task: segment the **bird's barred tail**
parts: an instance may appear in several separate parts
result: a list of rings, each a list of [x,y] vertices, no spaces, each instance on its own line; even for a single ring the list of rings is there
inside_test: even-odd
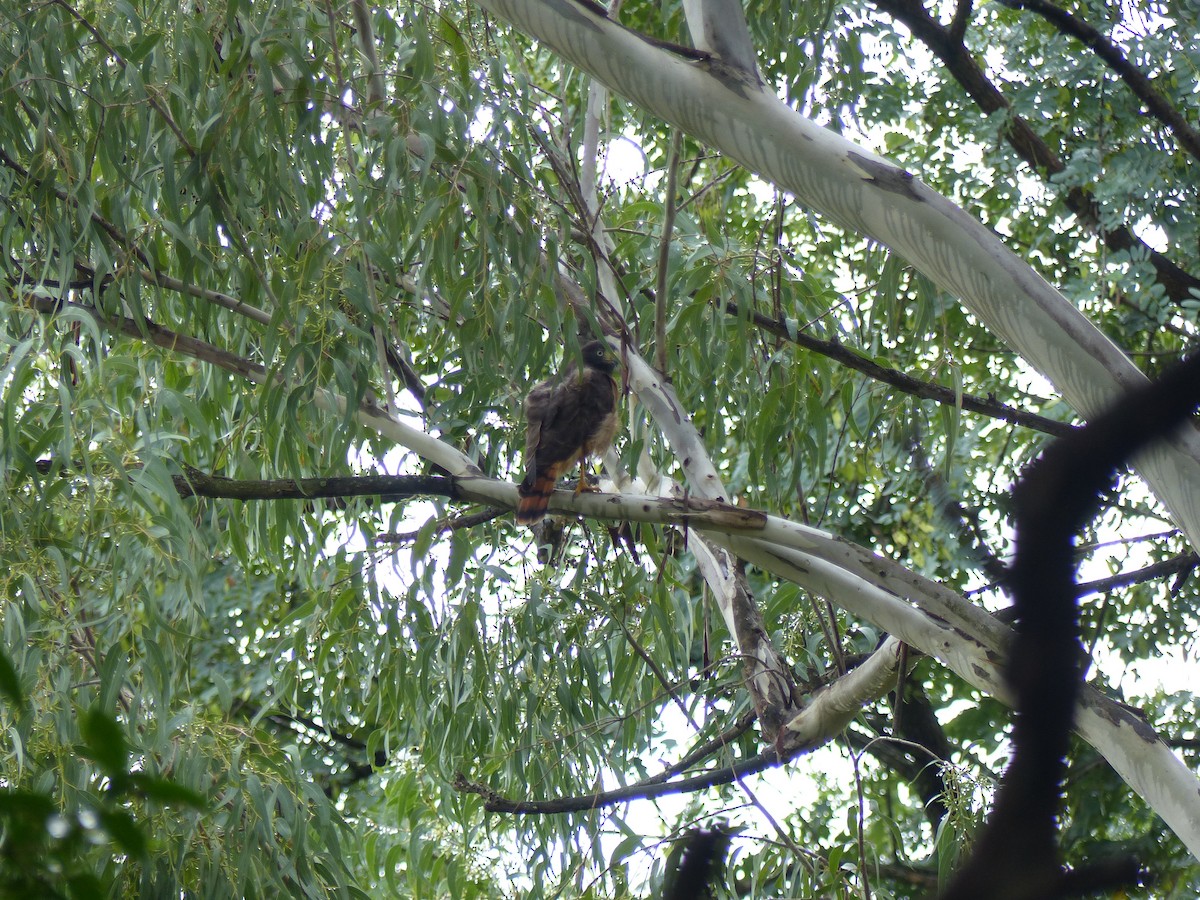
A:
[[[534,525],[543,519],[546,514],[550,495],[554,492],[557,478],[551,474],[540,474],[533,480],[532,484],[525,482],[519,486],[519,497],[516,514],[516,522],[521,525]]]

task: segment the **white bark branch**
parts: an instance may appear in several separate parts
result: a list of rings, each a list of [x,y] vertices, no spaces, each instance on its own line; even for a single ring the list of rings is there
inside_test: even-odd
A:
[[[783,741],[787,746],[805,748],[820,746],[842,732],[866,705],[883,696],[896,685],[904,643],[894,636],[889,636],[879,648],[863,663],[828,686],[815,692],[806,708],[784,726],[787,733]]]

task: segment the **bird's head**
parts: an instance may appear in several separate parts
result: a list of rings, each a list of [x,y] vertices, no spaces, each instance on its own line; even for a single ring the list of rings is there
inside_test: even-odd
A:
[[[583,361],[586,366],[603,372],[610,373],[614,371],[618,363],[617,357],[613,349],[605,340],[594,340],[582,346],[581,353]]]

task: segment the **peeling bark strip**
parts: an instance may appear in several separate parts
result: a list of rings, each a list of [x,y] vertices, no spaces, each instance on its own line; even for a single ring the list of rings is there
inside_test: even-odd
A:
[[[915,202],[921,202],[921,198],[913,189],[914,176],[906,170],[893,164],[882,162],[876,158],[869,158],[852,151],[847,154],[851,160],[869,174],[869,180],[884,190],[899,194]]]
[[[1073,547],[1075,536],[1095,512],[1099,496],[1120,466],[1141,448],[1180,427],[1200,402],[1200,357],[1199,353],[1173,369],[1155,383],[1132,392],[1075,434],[1056,440],[1025,473],[1013,492],[1017,523],[1017,550],[1010,578],[1018,619],[1006,675],[1017,695],[1012,761],[1001,785],[991,817],[969,861],[943,896],[943,900],[1050,900],[1073,893],[1084,883],[1091,889],[1133,883],[1139,874],[1136,860],[1101,861],[1098,867],[1064,874],[1058,849],[1056,822],[1074,712],[1082,683]]]

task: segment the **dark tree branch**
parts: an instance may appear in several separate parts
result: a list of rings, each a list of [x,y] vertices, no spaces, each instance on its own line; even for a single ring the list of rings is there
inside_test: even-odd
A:
[[[757,720],[757,715],[752,709],[741,715],[730,727],[710,740],[693,749],[682,758],[671,765],[659,775],[646,779],[646,783],[665,782],[676,775],[694,767],[715,754],[725,751],[728,745],[750,729]]]
[[[957,405],[960,399],[962,409],[1056,436],[1068,435],[1075,430],[1074,426],[1010,407],[993,399],[986,399],[964,393],[960,397],[951,389],[915,378],[898,370],[881,366],[835,340],[821,340],[789,326],[787,322],[774,319],[761,313],[752,311],[748,315],[754,325],[775,336],[827,357],[867,376],[911,395],[949,405]],[[726,302],[725,309],[730,315],[743,317],[747,316],[734,302]]]
[[[780,758],[774,749],[769,749],[732,765],[675,781],[644,780],[622,788],[580,796],[562,797],[549,800],[515,800],[507,798],[488,786],[469,781],[459,772],[452,783],[459,792],[477,794],[484,798],[484,806],[486,811],[522,815],[544,815],[586,811],[602,808],[638,799],[651,799],[676,794],[691,793],[733,782],[739,778],[779,765],[786,760]]]
[[[1076,598],[1105,592],[1174,575],[1185,577],[1200,566],[1200,556],[1192,552],[1188,552],[1139,569],[1117,573],[1111,576],[1075,585]],[[996,612],[996,618],[1006,621],[1012,621],[1013,608],[1007,607]],[[994,589],[1003,583],[1003,579],[999,579],[994,582],[977,589],[973,593]]]
[[[1200,566],[1200,556],[1193,552],[1188,552],[1136,570],[1121,572],[1109,577],[1081,584],[1076,587],[1076,595],[1079,597],[1106,592],[1115,589],[1167,577],[1173,575],[1187,575]]]
[[[1133,65],[1119,47],[1089,23],[1045,0],[997,0],[1002,5],[1017,10],[1026,9],[1039,15],[1061,32],[1077,39],[1098,56],[1121,78],[1129,89],[1145,106],[1150,113],[1172,131],[1183,148],[1195,158],[1200,159],[1200,133],[1193,129],[1185,118],[1137,67]]]
[[[343,499],[349,497],[378,497],[381,502],[391,502],[418,497],[442,496],[454,500],[464,500],[454,479],[448,476],[393,476],[369,475],[337,476],[291,479],[238,480],[215,475],[184,465],[184,473],[173,476],[173,483],[180,497],[200,497],[248,501],[255,500],[286,500]],[[478,513],[457,517],[442,523],[435,533],[458,530],[487,522],[504,515],[508,510],[497,508],[488,508]],[[387,533],[377,536],[376,543],[401,543],[415,539],[419,532],[405,534]],[[55,459],[37,459],[34,464],[37,471],[45,475],[55,469]]]
[[[713,888],[724,869],[724,862],[732,834],[728,829],[718,827],[713,829],[694,829],[684,839],[681,853],[672,853],[668,860],[666,877],[664,881],[663,900],[704,900],[715,896]]]
[[[369,475],[311,478],[301,479],[239,480],[208,474],[186,466],[185,473],[174,477],[175,486],[181,497],[197,496],[244,500],[305,500],[359,496],[377,496],[384,501],[422,496],[441,496],[453,499],[462,499],[453,478],[441,476],[403,476]]]
[[[438,535],[445,533],[468,529],[498,518],[510,510],[500,508],[489,508],[477,513],[446,518],[439,522],[433,532]],[[402,544],[411,543],[422,533],[418,530],[404,533],[390,532],[382,533],[376,536],[375,540],[377,544]]]
[[[299,734],[316,733],[326,738],[333,743],[356,751],[365,753],[368,745],[363,741],[324,725],[309,717],[293,713],[277,712],[268,714],[266,718],[279,725],[284,726]],[[387,764],[389,757],[382,751],[378,751],[373,755],[372,762],[375,767],[381,767]],[[258,714],[258,709],[249,703],[244,706],[249,710],[252,717]]]
[[[264,366],[203,341],[174,332],[146,318],[138,320],[118,315],[107,314],[93,306],[62,300],[26,294],[23,298],[25,305],[42,313],[53,314],[68,309],[86,312],[107,329],[140,340],[147,341],[164,349],[180,353],[217,366],[230,372],[257,381],[265,378],[266,370]]]
[[[1016,697],[1012,761],[997,794],[994,810],[967,863],[955,878],[942,900],[1048,900],[1135,881],[1140,874],[1135,860],[1107,860],[1074,872],[1063,873],[1057,839],[1057,818],[1075,705],[1082,685],[1082,651],[1078,636],[1078,610],[1076,602],[1074,537],[1094,513],[1117,469],[1140,449],[1180,428],[1200,403],[1200,354],[1196,354],[1154,383],[1127,393],[1119,402],[1072,435],[1055,441],[1023,475],[1013,493],[1016,516],[1016,555],[1009,577],[1018,619],[1006,671]]]
[[[958,0],[953,18],[947,31],[953,40],[962,41],[973,10],[973,0]]]
[[[406,388],[416,400],[423,410],[426,404],[425,387],[418,374],[413,369],[392,343],[385,340],[384,343],[387,362],[392,371],[402,380]],[[376,331],[376,326],[372,325],[371,333],[374,338]]]
[[[874,0],[876,6],[903,24],[942,61],[952,76],[985,113],[1007,112],[1009,117],[1004,136],[1019,157],[1036,170],[1052,175],[1064,172],[1065,164],[1022,117],[1012,112],[1009,101],[989,79],[959,37],[943,26],[929,13],[920,0]],[[1153,250],[1125,226],[1103,228],[1100,207],[1091,194],[1080,187],[1073,187],[1063,197],[1064,205],[1112,250],[1134,250],[1150,260],[1158,280],[1174,303],[1193,298],[1193,291],[1200,291],[1200,279],[1182,269],[1163,254]]]
[[[347,734],[341,733],[306,716],[281,711],[267,714],[265,719],[277,728],[286,729],[289,734],[300,736],[325,748],[326,752],[339,752],[346,773],[345,777],[330,776],[321,787],[326,795],[332,798],[354,784],[369,778],[388,763],[388,756],[382,751],[377,751],[365,762],[360,762],[342,750],[352,751],[365,755],[367,747],[366,743]],[[237,708],[247,711],[251,719],[259,714],[260,708],[250,703],[241,703]]]

